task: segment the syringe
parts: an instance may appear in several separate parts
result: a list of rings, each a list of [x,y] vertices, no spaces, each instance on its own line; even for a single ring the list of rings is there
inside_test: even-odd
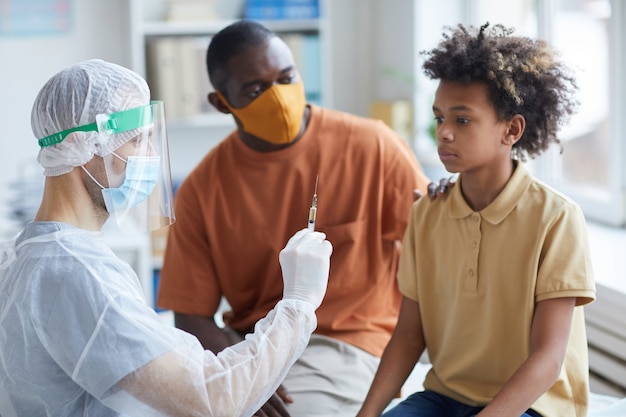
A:
[[[308,224],[308,230],[313,231],[314,231],[316,217],[317,205],[317,194],[318,176],[316,176],[316,180],[313,198],[312,199],[312,203],[309,211]]]

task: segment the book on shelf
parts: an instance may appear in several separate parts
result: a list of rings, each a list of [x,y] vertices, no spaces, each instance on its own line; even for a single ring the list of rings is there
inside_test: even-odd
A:
[[[320,62],[321,53],[319,36],[317,34],[295,33],[288,33],[281,36],[291,51],[294,59],[294,62],[303,80],[307,102],[320,105],[322,101],[321,67]]]
[[[170,21],[191,21],[216,20],[220,18],[220,17],[216,10],[216,0],[168,0],[167,5],[167,13],[166,18]]]
[[[175,107],[175,98],[177,94],[176,87],[176,80],[178,76],[178,71],[175,66],[178,66],[177,51],[175,38],[163,37],[146,43],[146,76],[151,92],[151,99],[164,101],[165,113],[167,117],[174,117],[177,110]]]
[[[173,119],[178,118],[183,118],[216,111],[208,102],[207,95],[213,89],[209,81],[205,61],[205,54],[211,37],[204,36],[200,37],[190,36],[174,37],[170,35],[147,40],[146,47],[147,80],[151,90],[152,99],[164,100],[166,116]]]
[[[210,41],[210,36],[158,36],[146,40],[146,77],[151,90],[152,99],[164,101],[166,116],[169,120],[186,119],[203,114],[214,114],[218,112],[208,101],[208,93],[214,90],[209,80],[206,65],[206,50]],[[289,33],[281,35],[293,53],[295,64],[303,80],[307,102],[320,105],[322,101],[322,88],[320,59],[321,53],[319,35],[310,33]]]
[[[178,54],[180,62],[180,69],[182,70],[179,76],[179,82],[180,88],[178,100],[179,109],[181,116],[190,116],[196,114],[200,111],[200,101],[201,91],[197,88],[198,80],[196,74],[198,72],[198,64],[195,43],[195,39],[190,37],[178,38]]]
[[[193,38],[195,43],[194,49],[197,68],[196,75],[196,85],[199,96],[200,113],[219,113],[208,100],[208,94],[214,90],[214,88],[210,82],[208,75],[208,70],[206,64],[206,54],[208,46],[211,40],[211,36],[201,36]]]
[[[314,19],[319,18],[319,0],[247,0],[244,9],[244,18],[250,19],[267,20],[282,20]]]
[[[321,66],[320,61],[321,57],[320,42],[319,36],[315,34],[305,34],[303,37],[301,63],[302,73],[307,101],[314,104],[320,105],[322,100]]]
[[[413,108],[411,104],[408,100],[375,100],[370,103],[370,115],[372,118],[381,120],[405,139],[408,140],[413,136]]]

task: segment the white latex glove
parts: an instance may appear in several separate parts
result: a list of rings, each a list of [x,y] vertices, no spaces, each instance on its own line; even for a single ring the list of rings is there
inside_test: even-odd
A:
[[[316,310],[322,302],[327,287],[330,264],[330,256],[332,252],[332,244],[325,239],[325,234],[320,232],[314,232],[304,229],[294,234],[280,253],[279,258],[283,274],[284,289],[283,294],[283,299],[296,299],[309,302]]]

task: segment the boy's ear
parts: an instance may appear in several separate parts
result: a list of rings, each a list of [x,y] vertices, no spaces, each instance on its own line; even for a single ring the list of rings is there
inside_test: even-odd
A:
[[[515,144],[521,137],[524,132],[525,128],[525,120],[523,116],[519,114],[515,114],[509,121],[508,129],[503,139],[503,143],[511,146]]]

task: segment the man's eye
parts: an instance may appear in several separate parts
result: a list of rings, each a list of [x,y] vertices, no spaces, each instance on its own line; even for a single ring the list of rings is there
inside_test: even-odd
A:
[[[279,81],[280,84],[289,84],[293,83],[294,77],[295,79],[294,75],[286,75],[288,76],[281,77]]]
[[[248,97],[251,98],[257,98],[262,92],[263,91],[259,88],[260,89],[256,89],[248,93]]]

